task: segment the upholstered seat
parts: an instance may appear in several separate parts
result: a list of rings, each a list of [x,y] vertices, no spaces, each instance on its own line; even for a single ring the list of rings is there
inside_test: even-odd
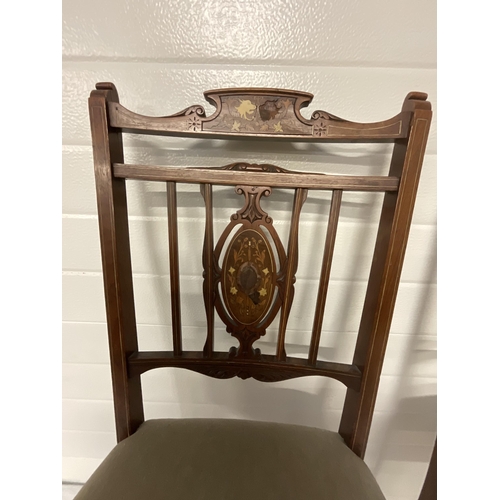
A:
[[[383,500],[384,496],[365,463],[348,448],[337,433],[308,427],[272,423],[217,419],[146,420],[134,434],[118,444],[86,483],[75,500],[304,500]]]

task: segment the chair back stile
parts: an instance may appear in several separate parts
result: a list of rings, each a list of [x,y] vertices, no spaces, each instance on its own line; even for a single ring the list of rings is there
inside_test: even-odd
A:
[[[389,175],[400,178],[398,191],[385,193],[368,285],[353,361],[364,372],[360,391],[347,391],[339,432],[354,452],[363,457],[366,449],[385,352],[407,243],[425,149],[429,132],[432,114],[430,103],[421,99],[419,94],[419,99],[406,98],[402,110],[413,110],[413,120],[408,139],[395,141]]]
[[[388,120],[375,123],[349,122],[323,111],[315,111],[308,120],[299,111],[313,99],[309,93],[277,89],[223,89],[205,92],[205,97],[217,107],[215,113],[207,118],[202,106],[193,106],[168,117],[146,117],[129,111],[120,104],[116,89],[112,83],[99,83],[88,99],[92,136],[117,436],[119,442],[134,433],[144,420],[140,375],[148,370],[161,367],[181,367],[216,378],[249,377],[268,382],[313,375],[330,377],[346,385],[347,391],[339,432],[349,448],[362,458],[365,452],[395,302],[432,112],[425,94],[413,92],[404,101],[401,113]],[[124,163],[122,132],[217,139],[278,140],[304,142],[394,142],[394,149],[388,176],[350,176],[293,172],[274,165],[239,163],[218,167],[167,167]],[[318,361],[318,355],[343,191],[385,192],[362,316],[352,363]],[[132,278],[125,179],[166,182],[173,351],[140,351],[138,347]],[[331,191],[331,198],[308,355],[305,359],[291,356],[286,353],[286,332],[293,300],[299,257],[300,214],[309,192],[314,190]],[[205,211],[205,227],[201,259],[203,267],[203,295],[208,331],[201,351],[184,351],[182,343],[181,301],[177,213],[177,187],[179,183],[199,184]],[[261,200],[280,188],[293,189],[294,198],[286,249],[273,224],[273,218],[261,207]],[[214,234],[213,185],[233,186],[242,201],[217,240]],[[226,352],[217,352],[214,347],[216,313],[239,345]],[[279,315],[275,355],[263,354],[254,344]]]
[[[144,420],[141,381],[139,375],[131,376],[127,365],[129,357],[138,351],[138,347],[133,289],[125,180],[115,177],[112,172],[112,165],[117,162],[123,162],[123,147],[121,130],[110,128],[107,102],[118,102],[118,94],[113,84],[97,84],[89,100],[89,109],[92,138],[102,261],[113,390],[113,396],[117,437],[119,442],[136,431]]]

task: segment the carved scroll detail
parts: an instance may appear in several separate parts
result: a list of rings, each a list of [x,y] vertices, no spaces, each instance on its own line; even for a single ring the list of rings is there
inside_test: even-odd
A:
[[[322,119],[326,120],[330,120],[342,122],[347,122],[347,120],[346,120],[322,110],[317,110],[312,113],[311,117],[311,121],[321,120]]]
[[[200,117],[206,117],[205,111],[202,105],[193,105],[179,112],[169,116],[168,118],[179,117],[189,116],[194,114]]]
[[[196,367],[190,367],[189,369],[217,379],[228,379],[236,377],[244,380],[251,378],[263,382],[277,382],[296,378],[302,375],[292,370],[285,370],[282,368],[278,371],[269,370],[263,371],[261,367],[253,369],[250,369],[242,367],[231,367],[227,366],[222,368],[216,368],[200,366]]]
[[[293,172],[289,170],[270,164],[252,164],[241,162],[237,162],[239,163],[235,163],[220,167],[210,167],[213,169],[219,170],[242,171],[262,172],[277,173],[303,173],[301,172]]]

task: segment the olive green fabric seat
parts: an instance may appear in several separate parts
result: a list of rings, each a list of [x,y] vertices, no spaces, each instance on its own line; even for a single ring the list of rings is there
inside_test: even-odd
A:
[[[118,444],[82,488],[75,500],[321,500],[384,500],[383,494],[365,463],[348,448],[337,433],[301,426],[239,420],[209,419],[147,420],[135,434]]]

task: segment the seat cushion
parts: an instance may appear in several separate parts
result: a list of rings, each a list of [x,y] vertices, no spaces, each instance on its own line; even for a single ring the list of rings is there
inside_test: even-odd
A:
[[[365,463],[348,448],[337,433],[308,427],[273,423],[218,419],[147,420],[134,434],[117,445],[81,489],[75,500],[310,500],[384,500],[383,494]]]

